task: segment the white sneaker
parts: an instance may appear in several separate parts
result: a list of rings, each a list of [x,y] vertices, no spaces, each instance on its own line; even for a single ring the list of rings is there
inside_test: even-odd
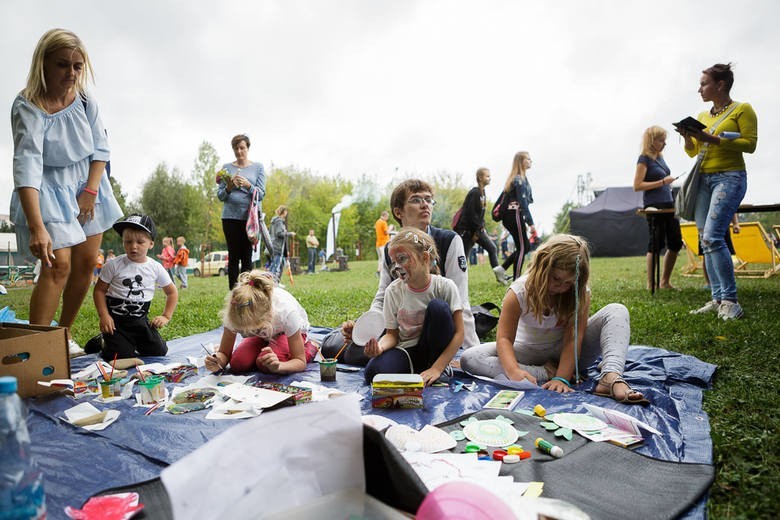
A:
[[[506,274],[506,272],[504,268],[500,265],[497,266],[492,269],[497,280],[497,282],[503,285],[507,285]]]
[[[743,309],[739,303],[724,300],[720,305],[718,311],[718,318],[722,319],[726,321],[734,319],[738,319],[742,317],[744,313]]]
[[[711,300],[701,307],[701,308],[689,311],[689,314],[702,314],[710,312],[714,312],[719,311],[720,303],[715,300]]]
[[[68,339],[69,358],[73,358],[81,356],[86,355],[85,351],[72,339]]]

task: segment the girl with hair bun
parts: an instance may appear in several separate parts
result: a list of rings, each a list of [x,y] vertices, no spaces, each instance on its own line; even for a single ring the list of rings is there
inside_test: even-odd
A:
[[[221,312],[224,328],[219,348],[216,353],[205,358],[206,368],[213,372],[226,369],[229,365],[232,372],[241,373],[257,370],[268,373],[286,374],[304,371],[307,364],[313,360],[317,351],[316,345],[307,338],[309,324],[306,311],[294,297],[282,288],[276,287],[270,273],[255,270],[239,274],[237,283],[226,299],[224,308]],[[234,349],[237,334],[244,338]]]

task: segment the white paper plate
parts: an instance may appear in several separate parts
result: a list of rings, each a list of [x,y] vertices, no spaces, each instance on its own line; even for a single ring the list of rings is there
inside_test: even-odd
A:
[[[463,432],[469,440],[484,446],[498,447],[507,446],[514,443],[518,439],[519,435],[518,431],[511,425],[505,421],[494,419],[488,420],[480,420],[471,422],[463,428]]]
[[[384,316],[382,312],[374,310],[370,310],[363,314],[356,321],[352,333],[352,340],[357,345],[364,346],[370,339],[379,337],[384,330],[385,326]]]

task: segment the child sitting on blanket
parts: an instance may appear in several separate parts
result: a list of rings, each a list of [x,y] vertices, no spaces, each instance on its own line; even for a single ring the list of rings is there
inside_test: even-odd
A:
[[[461,301],[457,287],[453,281],[440,275],[436,262],[438,255],[433,237],[416,228],[402,228],[387,246],[392,263],[391,270],[396,278],[386,289],[383,308],[386,332],[379,340],[372,338],[364,347],[365,354],[371,358],[365,368],[365,379],[369,384],[377,373],[420,373],[426,386],[439,379],[463,341],[464,333]]]
[[[152,217],[134,214],[114,224],[113,228],[121,235],[125,254],[105,262],[93,292],[93,299],[99,316],[101,334],[91,339],[84,348],[87,353],[100,353],[104,359],[129,358],[137,356],[164,356],[167,352],[167,346],[157,330],[169,323],[178,302],[178,292],[169,275],[162,265],[146,255],[154,245],[156,230]],[[161,287],[166,297],[165,307],[162,314],[149,320],[148,313],[157,286]]]
[[[232,372],[242,373],[257,370],[268,373],[286,374],[304,371],[316,354],[317,348],[307,337],[309,325],[306,311],[294,297],[282,288],[275,287],[271,273],[254,270],[240,274],[237,283],[226,299],[225,307],[221,313],[224,328],[218,352],[205,358],[205,367],[212,372],[225,369],[229,364]],[[244,339],[233,349],[238,332]]]
[[[469,373],[494,378],[504,373],[508,379],[518,381],[525,379],[546,389],[562,393],[573,391],[572,386],[577,383],[575,376],[585,372],[598,356],[603,356],[599,366],[601,373],[593,394],[610,397],[625,404],[645,404],[649,403],[640,392],[633,390],[622,377],[630,334],[629,312],[625,306],[615,303],[607,305],[589,318],[590,291],[587,285],[589,276],[589,253],[587,241],[580,237],[562,234],[553,236],[535,252],[527,273],[512,283],[503,300],[503,308],[499,319],[496,343],[488,343],[466,350],[461,357],[461,367]],[[575,324],[577,328],[575,349]]]

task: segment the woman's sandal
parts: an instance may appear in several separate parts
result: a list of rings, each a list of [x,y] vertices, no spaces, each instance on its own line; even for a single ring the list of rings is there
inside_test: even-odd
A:
[[[639,392],[634,390],[622,377],[618,376],[615,379],[608,383],[599,381],[596,387],[599,385],[604,386],[609,386],[609,392],[600,392],[592,391],[593,395],[611,398],[620,403],[627,404],[634,404],[647,405],[651,403]],[[617,399],[614,393],[614,385],[618,383],[623,383],[629,388],[625,396],[622,400]],[[629,397],[633,394],[638,394],[642,396],[638,399]]]

